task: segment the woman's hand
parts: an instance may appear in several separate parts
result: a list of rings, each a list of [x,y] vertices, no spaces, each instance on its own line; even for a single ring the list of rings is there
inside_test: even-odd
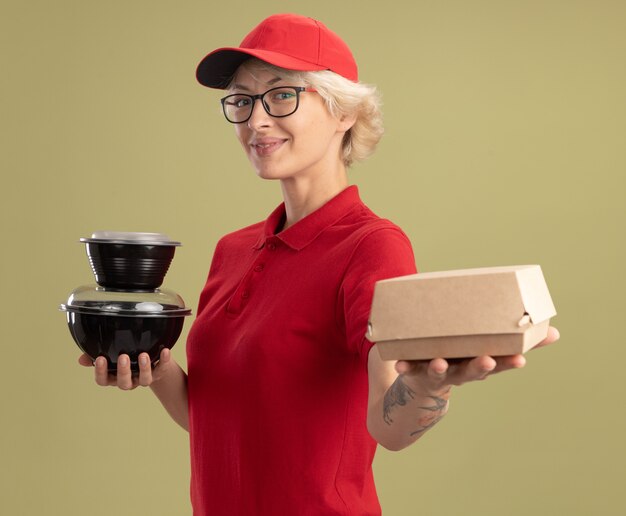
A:
[[[486,356],[464,359],[447,359],[438,358],[428,361],[424,360],[412,361],[398,361],[395,366],[396,371],[403,376],[404,382],[411,384],[413,388],[425,393],[440,393],[447,390],[451,385],[458,386],[468,382],[485,379],[489,376],[500,372],[524,367],[526,360],[523,355],[512,355],[495,357]],[[559,339],[559,333],[556,328],[550,327],[546,339],[533,348],[543,347],[552,343]]]
[[[88,367],[95,366],[95,380],[98,385],[103,386],[112,386],[117,387],[123,390],[131,390],[139,386],[149,386],[160,379],[166,374],[172,363],[170,349],[164,348],[160,354],[160,359],[157,365],[152,370],[148,353],[141,353],[138,358],[139,366],[139,375],[132,376],[129,356],[125,354],[121,354],[118,358],[117,365],[117,374],[109,374],[107,367],[107,362],[106,358],[101,356],[96,359],[94,364],[89,356],[85,354],[81,355],[78,360],[79,364]]]
[[[369,432],[376,441],[389,450],[399,450],[407,447],[432,427],[446,414],[452,386],[483,379],[499,372],[523,367],[526,362],[524,355],[516,355],[496,357],[485,356],[463,359],[448,359],[438,358],[431,360],[399,361],[394,363],[382,360],[379,354],[370,352],[368,360],[369,394],[367,423]],[[551,327],[545,340],[535,347],[541,347],[555,342],[559,337],[559,331]]]

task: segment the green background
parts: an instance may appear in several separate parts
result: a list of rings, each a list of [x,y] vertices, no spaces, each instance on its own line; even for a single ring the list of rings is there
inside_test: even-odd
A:
[[[186,433],[173,424],[148,389],[129,392],[96,387],[89,370],[77,366],[78,353],[57,307],[74,287],[94,281],[79,238],[99,229],[163,232],[182,242],[165,282],[195,308],[216,241],[222,234],[264,218],[280,201],[279,185],[257,179],[218,108],[220,93],[200,87],[194,80],[195,64],[212,48],[236,44],[262,18],[276,12],[296,12],[319,18],[348,41],[360,65],[361,80],[377,84],[383,92],[387,132],[375,157],[349,172],[371,209],[403,226],[413,243],[420,271],[529,263],[541,263],[559,314],[553,321],[563,335],[558,345],[530,353],[527,368],[456,389],[448,416],[416,445],[397,454],[380,450],[374,467],[382,505],[386,515],[624,515],[625,446],[624,385],[624,261],[626,102],[626,3],[619,1],[478,1],[334,2],[91,1],[2,1],[0,14],[1,94],[2,326],[0,513],[10,515],[190,515],[188,442]],[[184,364],[188,319],[174,356]]]

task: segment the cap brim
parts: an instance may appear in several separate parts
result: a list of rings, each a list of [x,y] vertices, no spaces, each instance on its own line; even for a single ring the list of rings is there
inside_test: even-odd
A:
[[[255,57],[270,64],[286,69],[300,71],[316,71],[325,70],[325,67],[295,58],[276,52],[252,49],[224,47],[216,50],[207,55],[199,64],[196,71],[196,78],[202,85],[213,88],[226,89],[238,67],[248,58]]]

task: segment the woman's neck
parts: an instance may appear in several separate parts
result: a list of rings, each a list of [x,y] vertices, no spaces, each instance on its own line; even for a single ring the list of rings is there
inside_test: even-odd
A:
[[[322,182],[319,178],[314,179],[306,178],[291,178],[288,180],[281,180],[281,186],[286,212],[286,219],[282,230],[286,229],[305,217],[322,206],[345,189],[348,185],[348,181],[347,174],[344,168],[343,173],[336,174]]]

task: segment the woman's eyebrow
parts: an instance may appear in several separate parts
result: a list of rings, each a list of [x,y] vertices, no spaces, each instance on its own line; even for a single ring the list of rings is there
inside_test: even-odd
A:
[[[250,88],[249,88],[244,85],[239,84],[235,83],[228,89],[231,90],[237,90],[250,91]],[[282,78],[277,76],[276,77],[267,82],[266,84],[270,86],[282,80]]]

